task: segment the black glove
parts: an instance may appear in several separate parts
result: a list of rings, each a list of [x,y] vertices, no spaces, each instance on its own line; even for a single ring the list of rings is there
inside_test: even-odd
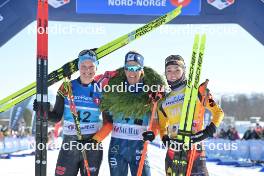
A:
[[[92,138],[90,139],[89,140],[88,138],[87,143],[94,144],[100,143],[98,141]]]
[[[195,134],[191,135],[191,142],[194,143],[202,141],[208,138],[209,137],[213,137],[213,135],[216,131],[216,125],[215,127],[214,123],[211,122],[209,126],[208,126],[203,130]]]
[[[168,148],[169,148],[170,144],[171,140],[170,142],[170,137],[168,135],[164,135],[162,138],[163,145]]]
[[[155,139],[155,135],[153,131],[146,131],[142,133],[143,139],[145,141],[149,141],[151,142]]]
[[[33,103],[33,110],[37,112],[39,108],[38,109],[38,104],[36,98]]]
[[[92,138],[88,139],[77,140],[77,142],[82,144],[83,146],[87,144],[94,144],[94,145],[98,143],[98,141]]]
[[[152,102],[156,102],[160,100],[160,98],[161,100],[164,95],[164,92],[158,92],[158,94],[155,92],[149,91],[148,93],[149,99],[149,103]]]
[[[38,103],[36,99],[35,99],[33,103],[33,110],[37,112],[39,109]],[[47,104],[47,108],[49,112],[50,107],[50,103],[48,101]]]
[[[168,135],[164,135],[162,139],[163,145],[168,148],[172,148],[172,149],[177,151],[181,149],[183,144],[183,141],[181,141],[177,139],[171,139]]]
[[[150,101],[154,101],[156,96],[156,93],[151,91],[148,92],[149,99]]]

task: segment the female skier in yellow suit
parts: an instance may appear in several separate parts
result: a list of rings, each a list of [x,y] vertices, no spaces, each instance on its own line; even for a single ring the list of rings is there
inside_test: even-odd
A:
[[[172,172],[177,172],[173,170],[173,165],[174,155],[179,154],[170,148],[173,145],[170,145],[172,141],[174,142],[176,138],[179,126],[181,114],[184,98],[185,89],[186,85],[185,69],[186,69],[184,61],[182,57],[178,55],[172,55],[167,57],[165,61],[165,72],[167,81],[171,89],[171,91],[167,93],[161,102],[158,111],[158,115],[160,130],[160,136],[164,145],[169,148],[166,155],[165,163],[166,175],[170,176]],[[191,139],[192,143],[198,143],[198,147],[201,141],[209,137],[212,137],[223,118],[224,114],[221,108],[216,104],[208,90],[205,87],[205,82],[199,88],[199,93],[196,105],[195,113],[193,123]],[[205,161],[205,154],[204,150],[199,146],[194,159],[194,161],[191,173],[192,176],[207,176],[208,174]],[[210,124],[204,128],[203,122],[204,120],[203,116],[206,107],[212,114],[212,119]],[[146,136],[149,136],[144,140],[153,139],[154,133],[148,130]],[[203,105],[201,102],[202,98],[206,100]],[[187,154],[190,155],[190,152]]]

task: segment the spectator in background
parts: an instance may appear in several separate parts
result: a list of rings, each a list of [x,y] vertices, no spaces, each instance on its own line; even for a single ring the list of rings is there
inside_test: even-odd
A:
[[[248,129],[244,134],[242,139],[247,140],[251,139],[252,127],[249,127]]]
[[[1,142],[4,138],[4,135],[2,131],[0,131],[0,140]]]
[[[2,133],[4,137],[10,136],[10,133],[7,126],[3,126],[1,130]]]
[[[249,128],[244,134],[243,138],[241,138],[245,140],[256,139],[261,139],[260,135],[259,135],[253,127],[249,127]]]
[[[227,137],[227,133],[222,127],[217,137],[220,138],[226,139]]]
[[[260,136],[262,136],[262,132],[263,130],[259,123],[257,123],[255,129],[256,133]]]
[[[228,137],[229,140],[236,140],[240,139],[239,135],[235,127],[232,127],[229,132]]]
[[[225,137],[228,139],[230,139],[232,135],[232,126],[230,125],[229,124],[228,129],[226,133],[227,136]]]

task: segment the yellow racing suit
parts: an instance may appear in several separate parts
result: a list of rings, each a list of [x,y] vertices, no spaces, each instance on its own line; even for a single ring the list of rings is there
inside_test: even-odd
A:
[[[162,100],[159,106],[158,111],[158,117],[160,130],[160,134],[161,140],[164,135],[168,135],[170,138],[175,139],[177,135],[177,133],[179,126],[181,114],[184,98],[185,88],[185,84],[166,94]],[[219,126],[224,116],[222,109],[217,105],[209,92],[208,89],[203,89],[200,85],[199,90],[199,95],[197,99],[194,116],[192,129],[192,133],[196,133],[204,129],[204,114],[206,108],[211,112],[212,116],[211,122],[217,127]],[[191,175],[195,175],[204,176],[208,175],[205,163],[205,153],[203,149],[196,152],[196,153],[192,170]],[[165,166],[167,175],[169,175],[167,171],[171,166],[175,154],[178,154],[171,150],[169,148],[167,154],[165,161]],[[206,99],[202,105],[201,101],[202,97]]]

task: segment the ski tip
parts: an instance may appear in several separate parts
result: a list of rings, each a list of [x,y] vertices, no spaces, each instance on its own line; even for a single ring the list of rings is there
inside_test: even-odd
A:
[[[205,43],[206,39],[206,34],[203,34],[202,37],[201,41],[202,39],[202,43]]]
[[[201,41],[203,44],[206,40],[206,34],[203,34],[201,37]],[[195,41],[199,40],[200,39],[200,35],[201,34],[197,33],[195,35]]]
[[[181,11],[181,10],[183,6],[181,5],[180,5],[176,8]]]
[[[169,15],[171,18],[171,20],[175,18],[176,17],[181,14],[182,10],[181,12],[182,6],[181,4],[180,6],[179,6],[175,9],[167,13],[166,15]]]
[[[171,11],[181,11],[182,7],[182,5],[178,5],[180,6],[177,6],[177,8]]]
[[[195,33],[195,41],[199,40],[200,36],[201,35],[197,33],[196,35]]]
[[[168,13],[166,14],[169,15],[174,16],[174,18],[181,14],[182,10],[181,12],[182,6],[181,4],[180,6],[179,6],[175,9],[171,11]]]
[[[199,39],[199,37],[200,39],[199,34],[195,34],[194,42],[193,47],[194,50],[198,48]]]

